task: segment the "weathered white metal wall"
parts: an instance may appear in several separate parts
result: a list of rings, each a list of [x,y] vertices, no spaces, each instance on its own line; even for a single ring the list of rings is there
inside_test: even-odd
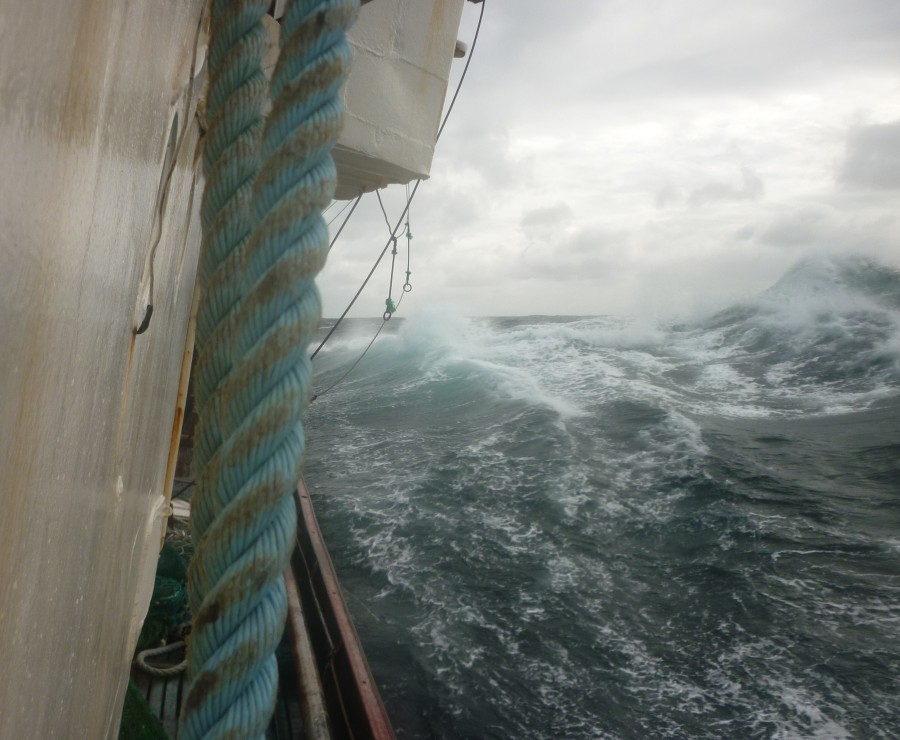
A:
[[[202,0],[62,0],[34,3],[0,0],[0,738],[111,737],[116,734],[134,640],[149,600],[164,506],[163,485],[199,246],[196,212],[199,187],[191,207],[192,170],[197,137],[187,93]],[[148,293],[158,191],[176,112],[179,128],[191,124],[175,169],[153,266],[153,318],[146,334],[133,335]]]
[[[353,53],[353,64],[345,90],[347,111],[343,131],[333,155],[340,175],[335,198],[346,199],[391,183],[404,183],[429,174],[464,0],[376,0],[361,8],[358,19],[349,32]]]

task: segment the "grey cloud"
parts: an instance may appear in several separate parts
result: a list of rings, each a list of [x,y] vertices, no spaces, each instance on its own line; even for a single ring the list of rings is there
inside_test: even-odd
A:
[[[530,176],[530,163],[527,158],[517,158],[510,152],[510,139],[508,131],[495,126],[485,127],[481,121],[456,120],[452,136],[439,142],[431,175],[445,177],[463,173],[475,176],[485,184],[496,190],[511,188],[527,182]]]
[[[815,204],[807,204],[777,215],[767,224],[760,228],[756,243],[778,248],[785,252],[803,249],[865,253],[880,259],[896,262],[896,245],[900,236],[900,217],[876,207],[868,213],[847,207],[839,198],[830,206]]]
[[[539,8],[524,12],[516,2],[514,11],[529,16],[531,24],[544,23],[527,39],[542,38],[544,47],[555,46],[545,35],[565,25],[568,45],[579,44],[578,53],[560,55],[562,59],[601,57],[601,61],[571,76],[583,81],[592,93],[605,96],[655,98],[698,94],[757,95],[764,91],[788,89],[821,80],[831,70],[866,72],[875,69],[889,70],[897,66],[896,37],[900,27],[898,4],[884,0],[791,0],[762,0],[752,3],[724,3],[707,0],[680,0],[676,2],[649,1],[600,10],[589,9],[584,2],[565,3],[567,13],[577,17],[567,24],[548,23]],[[527,48],[520,62],[529,65],[546,61]],[[537,3],[557,13],[557,4]],[[573,34],[570,27],[586,29],[582,35]],[[605,21],[590,26],[591,16]],[[689,23],[681,22],[685,17],[696,19]]]
[[[764,190],[764,184],[760,177],[748,167],[742,167],[741,174],[741,183],[738,187],[730,183],[718,182],[712,182],[692,191],[689,196],[688,201],[692,206],[699,206],[716,201],[733,201],[754,200],[762,197]]]
[[[465,187],[444,182],[438,179],[432,179],[422,184],[416,201],[411,208],[410,220],[414,234],[419,233],[417,243],[423,243],[436,233],[452,232],[461,224],[475,226],[490,215],[475,193]]]
[[[831,230],[829,226],[832,220],[827,211],[811,208],[803,208],[794,212],[778,215],[762,232],[759,238],[761,242],[781,247],[794,247],[815,246],[820,243],[825,233]]]
[[[736,240],[743,241],[748,241],[754,236],[755,232],[755,228],[751,225],[744,225],[735,231],[734,236]]]
[[[535,278],[554,281],[597,279],[617,269],[616,263],[627,236],[594,227],[587,227],[559,241],[549,240],[545,249],[532,248],[523,253],[517,272],[518,277]]]
[[[655,197],[655,204],[657,208],[663,208],[673,203],[678,203],[681,199],[681,193],[670,184],[667,184],[658,190]]]
[[[533,228],[550,227],[554,228],[559,226],[565,221],[571,218],[573,214],[571,208],[565,203],[559,202],[551,206],[546,206],[533,209],[525,212],[520,222],[521,227],[526,230]]]
[[[839,181],[847,185],[884,189],[900,189],[900,121],[887,124],[863,126],[854,129],[848,136],[845,158],[838,175]]]
[[[579,0],[563,3],[523,0],[515,3],[489,3],[473,63],[436,154],[431,181],[424,183],[413,207],[413,294],[403,311],[449,295],[459,299],[469,313],[534,313],[531,296],[554,297],[548,312],[664,310],[690,305],[696,298],[765,287],[805,247],[836,249],[862,248],[898,263],[900,215],[895,216],[896,170],[887,172],[884,157],[900,151],[900,143],[880,143],[871,129],[854,129],[843,157],[845,127],[856,110],[870,110],[874,120],[891,106],[883,91],[896,86],[900,64],[900,4],[895,0],[759,0],[753,3],[723,3],[710,0],[649,0],[645,3]],[[361,220],[357,246],[352,222],[330,258],[323,290],[331,316],[343,309],[383,243],[384,223],[375,203],[368,211],[365,198],[354,220]],[[389,266],[384,262],[370,289],[372,315],[380,317]],[[466,3],[460,38],[471,40],[480,6]],[[457,61],[449,89],[454,89],[463,61]]]

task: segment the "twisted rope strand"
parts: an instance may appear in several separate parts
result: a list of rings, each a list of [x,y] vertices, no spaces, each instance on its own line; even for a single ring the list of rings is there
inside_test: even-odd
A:
[[[274,653],[284,627],[286,600],[282,575],[296,535],[296,513],[293,497],[304,447],[301,415],[308,400],[311,372],[307,349],[320,320],[321,302],[313,280],[328,256],[328,231],[320,211],[333,197],[336,175],[330,152],[340,131],[342,110],[340,90],[349,68],[350,54],[344,32],[356,13],[356,0],[299,0],[288,6],[283,21],[281,54],[272,78],[272,110],[263,129],[249,207],[250,236],[241,239],[222,262],[221,280],[232,292],[210,312],[209,325],[218,320],[210,334],[220,346],[204,353],[205,399],[214,419],[202,441],[207,463],[199,478],[205,494],[195,511],[200,534],[188,580],[196,617],[189,651],[190,679],[181,720],[181,737],[262,737],[275,704],[277,671]],[[242,221],[209,219],[231,235],[241,235]],[[235,61],[221,79],[239,78],[251,67]],[[237,203],[238,196],[225,197],[224,185],[211,202]],[[229,183],[236,183],[248,170],[237,168]],[[244,33],[242,49],[256,49]],[[241,147],[221,147],[223,157]],[[232,30],[231,18],[221,26]],[[224,64],[229,52],[219,52]]]
[[[217,457],[222,438],[216,394],[231,366],[227,340],[229,317],[240,297],[239,250],[251,231],[250,203],[252,198],[252,183],[259,169],[259,142],[263,127],[262,110],[268,99],[268,86],[260,64],[267,50],[267,35],[262,20],[269,6],[266,0],[215,1],[212,7],[209,56],[210,78],[207,112],[209,124],[204,153],[205,186],[201,214],[203,232],[202,255],[199,273],[202,297],[198,311],[196,337],[195,394],[199,418],[195,459],[200,470],[206,470]],[[208,475],[200,475],[191,520],[194,540],[199,541],[212,518]],[[199,608],[201,594],[191,594],[192,609]]]

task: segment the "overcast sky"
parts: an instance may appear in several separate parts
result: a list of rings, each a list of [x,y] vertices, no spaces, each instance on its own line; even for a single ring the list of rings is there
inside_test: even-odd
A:
[[[437,149],[430,179],[422,184],[412,207],[412,285],[398,315],[409,316],[439,304],[469,315],[561,314],[565,315],[624,314],[669,318],[711,311],[769,286],[797,259],[813,249],[864,253],[900,267],[900,2],[890,0],[488,0],[480,38],[459,99]],[[383,247],[387,231],[374,194],[366,196],[332,253],[320,280],[326,316],[339,316]],[[390,265],[385,259],[351,316],[378,316],[383,312]],[[401,212],[406,189],[396,185],[382,193],[392,222]],[[480,6],[466,3],[459,38],[471,42]],[[464,60],[455,60],[451,92]]]

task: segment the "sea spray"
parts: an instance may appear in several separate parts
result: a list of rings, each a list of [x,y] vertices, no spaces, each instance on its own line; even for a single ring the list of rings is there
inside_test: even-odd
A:
[[[900,368],[897,360],[900,282],[895,272],[867,261],[819,258],[799,265],[771,290],[700,322],[654,327],[605,317],[468,319],[443,311],[392,324],[351,376],[311,407],[307,477],[349,602],[400,737],[482,738],[779,737],[892,737],[900,723],[895,697],[900,691],[900,544]],[[327,386],[355,361],[378,324],[357,319],[323,353],[317,382]]]

